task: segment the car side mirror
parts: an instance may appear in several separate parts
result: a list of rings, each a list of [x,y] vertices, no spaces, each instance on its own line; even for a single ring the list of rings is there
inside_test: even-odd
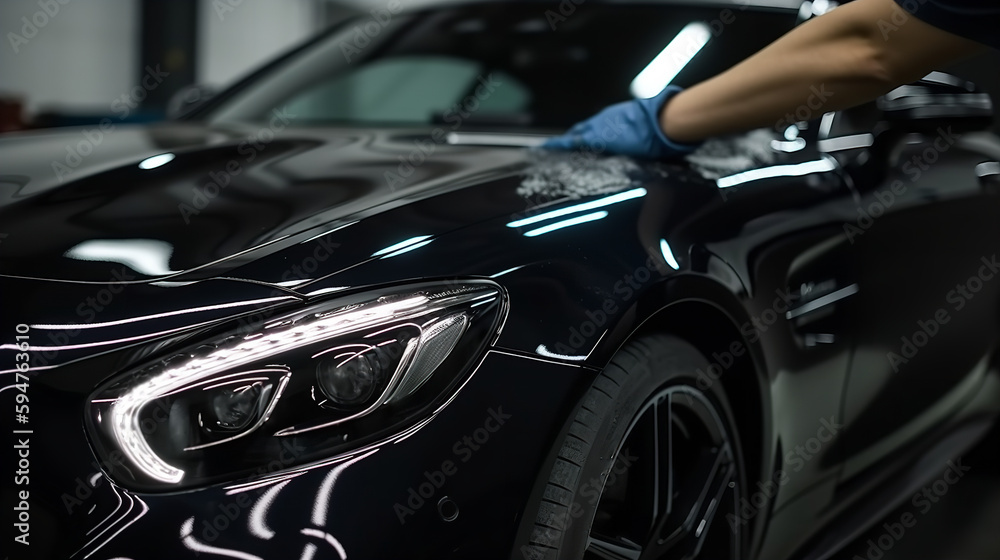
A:
[[[937,135],[942,128],[958,134],[988,130],[992,125],[994,113],[993,103],[989,94],[978,89],[974,83],[940,72],[933,72],[917,82],[901,86],[878,98],[875,103],[878,121],[872,132],[874,138],[869,149],[865,150],[845,166],[859,189],[864,190],[879,186],[887,174],[894,150],[912,134]]]
[[[167,106],[166,115],[169,120],[176,120],[190,113],[202,105],[216,94],[215,89],[208,86],[195,84],[186,86],[177,91],[169,100]]]

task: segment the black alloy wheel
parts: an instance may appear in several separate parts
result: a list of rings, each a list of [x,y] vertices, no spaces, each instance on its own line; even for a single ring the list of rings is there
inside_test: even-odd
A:
[[[745,557],[746,532],[739,520],[738,503],[747,481],[733,415],[719,382],[702,391],[695,384],[697,370],[707,368],[708,362],[695,347],[676,337],[658,334],[641,337],[624,346],[595,380],[575,410],[574,416],[560,437],[551,470],[541,479],[521,530],[523,536],[511,558],[530,560],[740,560]]]
[[[740,524],[727,524],[726,514],[737,515],[740,491],[731,441],[718,414],[704,395],[688,386],[672,386],[661,391],[649,400],[634,420],[621,451],[604,488],[590,532],[584,559],[664,560],[704,558],[739,560]]]

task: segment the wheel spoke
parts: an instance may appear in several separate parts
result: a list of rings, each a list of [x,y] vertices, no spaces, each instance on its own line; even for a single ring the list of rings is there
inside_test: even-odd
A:
[[[612,542],[606,539],[592,534],[588,540],[587,552],[592,554],[595,557],[607,560],[637,560],[640,558],[642,551],[638,545],[629,541],[619,542]]]
[[[627,469],[628,485],[624,490],[627,505],[624,511],[620,511],[618,516],[620,532],[616,534],[625,539],[644,540],[661,516],[664,490],[664,477],[661,472],[663,463],[661,456],[662,451],[660,422],[662,417],[655,402],[640,420],[634,432],[637,437],[632,441],[634,448],[623,448],[620,454],[626,457],[615,464],[615,487],[621,484],[620,474],[624,465]],[[636,457],[629,457],[634,452]]]
[[[668,479],[667,484],[666,503],[666,514],[662,517],[666,518],[672,513],[674,498],[674,488],[675,466],[673,453],[674,449],[673,412],[673,392],[667,395],[667,431],[666,435],[667,441],[667,475]]]
[[[652,505],[650,529],[655,525],[660,514],[661,478],[660,433],[659,407],[658,403],[654,403],[652,410],[652,464],[651,464],[653,481],[652,488]]]
[[[702,507],[697,517],[697,524],[694,535],[697,544],[692,556],[696,557],[704,544],[711,525],[719,511],[724,496],[730,482],[734,479],[735,471],[735,466],[730,462],[725,464],[717,475],[715,483],[709,490],[708,498],[711,498],[707,502],[703,502]]]
[[[585,555],[586,559],[623,560],[692,560],[703,553],[712,560],[716,557],[739,558],[740,536],[713,527],[723,522],[716,519],[736,510],[738,467],[726,433],[707,399],[684,389],[666,390],[652,397],[634,418],[605,482],[590,533]]]
[[[691,479],[685,486],[688,490],[678,497],[675,511],[662,519],[653,536],[655,544],[667,549],[678,547],[685,548],[692,558],[700,549],[710,525],[719,509],[722,497],[734,475],[735,468],[731,460],[731,452],[727,445],[722,447],[704,450],[691,473]]]

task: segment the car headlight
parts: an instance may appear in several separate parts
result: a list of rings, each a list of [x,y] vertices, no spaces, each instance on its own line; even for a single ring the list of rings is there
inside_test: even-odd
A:
[[[424,284],[379,294],[362,293],[283,313],[250,329],[235,322],[164,358],[111,379],[96,391],[89,404],[88,421],[95,449],[102,458],[123,457],[123,467],[111,474],[121,485],[142,491],[173,490],[236,478],[323,459],[388,437],[416,424],[453,395],[497,334],[506,306],[499,286],[488,281],[466,281],[459,284]]]

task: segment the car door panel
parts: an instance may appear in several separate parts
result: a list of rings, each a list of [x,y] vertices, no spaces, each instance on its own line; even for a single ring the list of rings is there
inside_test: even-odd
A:
[[[1000,267],[996,260],[1000,247],[1000,199],[977,178],[975,170],[984,155],[964,148],[961,143],[947,144],[939,137],[924,137],[903,147],[895,170],[883,186],[861,195],[857,222],[849,225],[857,254],[860,290],[856,310],[856,344],[845,402],[845,418],[849,425],[844,480],[859,474],[888,456],[918,442],[919,437],[971,396],[977,385],[969,377],[982,374],[979,364],[990,357],[998,337],[998,298],[1000,294]]]

